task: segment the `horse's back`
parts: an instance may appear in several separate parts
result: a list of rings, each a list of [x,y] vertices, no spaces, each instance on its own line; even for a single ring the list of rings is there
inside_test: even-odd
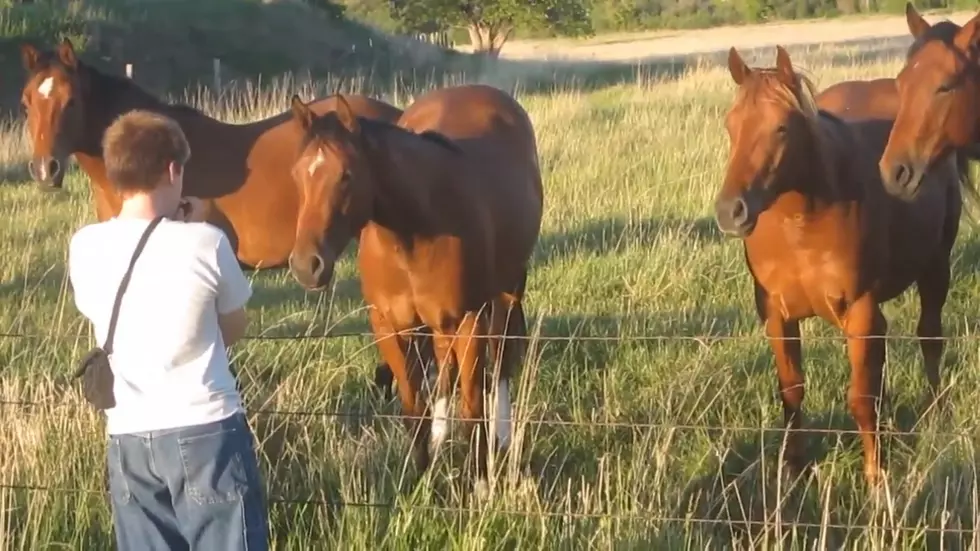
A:
[[[819,93],[816,97],[817,106],[822,110],[827,111],[847,120],[872,119],[884,119],[891,120],[895,118],[898,108],[898,96],[894,78],[882,78],[866,81],[843,81],[830,86]]]
[[[529,116],[522,106],[510,95],[496,88],[484,85],[467,85],[434,90],[420,97],[406,109],[398,121],[398,125],[416,132],[433,131],[452,139],[466,154],[480,158],[490,172],[510,171],[526,175],[536,188],[537,194],[541,196],[539,163],[534,129]]]
[[[497,218],[505,217],[512,223],[528,222],[536,240],[543,207],[543,192],[535,134],[529,115],[516,99],[499,89],[484,85],[468,85],[435,90],[420,97],[405,110],[398,122],[400,126],[417,133],[428,131],[436,132],[452,140],[462,151],[461,169],[455,184],[471,187],[484,203],[493,207]]]

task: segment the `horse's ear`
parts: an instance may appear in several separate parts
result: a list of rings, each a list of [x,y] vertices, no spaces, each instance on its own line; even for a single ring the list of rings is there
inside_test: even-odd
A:
[[[29,43],[23,43],[20,48],[21,50],[21,57],[24,68],[28,71],[32,71],[37,67],[41,54],[39,50],[33,45]]]
[[[336,109],[336,115],[343,126],[350,132],[355,134],[359,133],[359,124],[357,120],[357,117],[347,102],[341,94],[336,94],[336,100],[337,104]]]
[[[796,75],[788,52],[781,46],[777,44],[776,68],[780,79],[786,84],[792,86],[796,86]]]
[[[733,80],[737,85],[741,85],[747,77],[751,74],[752,70],[748,66],[737,51],[735,47],[731,47],[729,52],[728,61],[728,68]]]
[[[912,2],[907,2],[905,12],[908,28],[913,38],[918,39],[927,31],[932,27],[921,15],[915,8]]]
[[[298,95],[294,94],[291,100],[291,109],[293,116],[293,118],[304,132],[308,132],[312,127],[313,120],[315,115],[309,107],[302,101]]]
[[[980,54],[980,11],[974,17],[964,24],[954,37],[954,44],[959,48],[965,51],[973,51]]]
[[[57,54],[60,61],[66,66],[73,69],[77,66],[77,58],[71,41],[66,36],[57,49]]]

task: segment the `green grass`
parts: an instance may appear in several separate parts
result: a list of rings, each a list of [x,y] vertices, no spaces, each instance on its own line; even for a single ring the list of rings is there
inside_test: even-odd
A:
[[[898,340],[888,350],[887,379],[892,400],[884,416],[888,426],[915,434],[885,440],[889,456],[886,494],[874,500],[863,483],[860,444],[852,434],[816,434],[808,445],[820,476],[792,487],[780,476],[779,435],[762,431],[779,426],[782,417],[771,354],[753,312],[750,281],[739,242],[721,238],[710,217],[712,199],[721,183],[729,145],[721,123],[734,88],[722,68],[701,68],[672,80],[640,79],[590,94],[569,90],[546,95],[518,94],[537,127],[546,191],[544,226],[528,287],[527,306],[536,338],[518,384],[515,455],[486,508],[472,510],[453,462],[439,459],[426,482],[412,493],[398,486],[414,473],[396,403],[385,403],[374,393],[372,378],[377,355],[368,337],[243,342],[233,350],[270,494],[278,500],[347,502],[346,507],[276,502],[270,511],[275,549],[710,549],[723,548],[966,549],[977,515],[976,437],[954,437],[950,433],[978,434],[978,388],[975,305],[980,298],[980,281],[974,273],[980,239],[965,223],[954,254],[954,284],[944,316],[950,342],[943,376],[952,408],[945,418],[916,408],[925,386],[917,344]],[[71,232],[95,219],[86,179],[75,172],[66,181],[68,194],[42,194],[27,183],[0,187],[0,330],[52,337],[0,340],[0,400],[38,402],[37,406],[0,406],[0,483],[74,489],[72,493],[0,489],[0,549],[111,549],[110,511],[103,497],[104,439],[102,421],[64,381],[75,360],[91,343],[88,327],[74,309],[65,276],[65,250]],[[349,253],[338,268],[335,286],[325,293],[304,293],[283,270],[254,273],[253,332],[267,336],[322,335],[329,331],[362,332],[367,328],[356,272]],[[848,367],[837,333],[821,322],[804,323],[805,353],[807,427],[854,430],[845,402]],[[844,49],[826,48],[793,57],[825,86],[839,80],[894,75],[900,66],[896,59],[868,65]],[[885,308],[892,335],[914,335],[918,298],[909,292]],[[261,102],[257,95],[238,103],[257,108],[215,113],[229,120],[247,120],[283,108],[287,95],[281,88]],[[0,163],[22,162],[27,153],[19,125],[0,135]],[[328,412],[368,412],[366,418],[334,417]],[[396,508],[361,507],[370,503],[394,503]],[[925,529],[942,527],[955,531],[941,535]],[[261,410],[313,415],[262,414]]]

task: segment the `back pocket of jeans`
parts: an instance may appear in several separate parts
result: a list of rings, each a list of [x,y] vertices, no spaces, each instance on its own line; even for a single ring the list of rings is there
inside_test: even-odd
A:
[[[237,428],[225,428],[212,433],[179,438],[178,443],[185,479],[185,488],[187,496],[198,505],[218,504],[239,501],[248,488],[249,481],[243,465],[242,450],[243,433]]]

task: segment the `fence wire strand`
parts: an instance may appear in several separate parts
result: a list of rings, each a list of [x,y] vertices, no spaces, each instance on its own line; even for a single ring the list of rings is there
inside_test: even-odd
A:
[[[577,420],[538,418],[514,419],[516,425],[576,428],[607,429],[661,430],[699,431],[745,433],[786,433],[792,430],[804,433],[828,435],[859,435],[864,433],[857,429],[847,429],[812,427],[796,429],[774,426],[720,425],[689,423],[664,423],[637,421]],[[300,410],[257,409],[248,411],[249,415],[269,417],[301,417],[306,418],[376,420],[397,422],[412,420],[416,421],[429,418],[421,415],[383,413],[371,410],[357,411],[322,411]],[[10,400],[0,400],[0,410],[5,407],[25,409],[38,409],[59,410],[42,412],[51,415],[66,413],[60,410],[87,411],[92,409],[84,404],[69,404],[49,402]],[[935,437],[958,439],[980,438],[980,430],[948,431],[930,431],[926,434]],[[905,437],[923,434],[919,432],[889,429],[884,427],[875,432],[882,437]],[[474,420],[458,416],[445,416],[446,422],[465,422]]]
[[[703,343],[710,341],[788,341],[815,342],[858,340],[913,341],[976,342],[980,342],[980,331],[976,334],[927,337],[900,334],[876,336],[858,335],[810,335],[803,337],[772,337],[762,334],[742,334],[732,335],[716,334],[694,335],[673,335],[669,334],[651,335],[554,335],[545,334],[525,335],[483,335],[482,338],[493,338],[503,340],[515,340],[553,342],[565,342],[594,341],[607,342],[641,341],[671,341]],[[248,335],[241,337],[242,341],[313,341],[352,338],[378,338],[374,333],[365,331],[353,331],[310,335]],[[9,340],[74,340],[89,337],[83,333],[68,334],[50,333],[25,333],[9,332],[0,332],[0,339]],[[396,334],[402,337],[430,337],[430,333],[419,331],[404,331]]]
[[[745,527],[774,529],[776,525],[789,525],[790,529],[817,530],[876,530],[895,533],[934,533],[960,535],[974,535],[976,530],[972,528],[917,526],[828,523],[803,522],[794,520],[765,520],[708,518],[692,516],[649,515],[636,513],[553,511],[544,510],[526,511],[493,507],[452,507],[416,504],[401,504],[393,502],[366,502],[341,500],[301,499],[288,499],[271,495],[267,500],[270,505],[314,506],[336,508],[377,509],[396,511],[405,511],[459,515],[482,515],[491,514],[524,518],[541,517],[570,520],[597,520],[621,522],[635,522],[710,526],[735,528]],[[12,485],[0,484],[0,490],[34,492],[56,494],[79,494],[108,496],[108,491],[103,491],[79,488],[68,488],[31,485]]]

